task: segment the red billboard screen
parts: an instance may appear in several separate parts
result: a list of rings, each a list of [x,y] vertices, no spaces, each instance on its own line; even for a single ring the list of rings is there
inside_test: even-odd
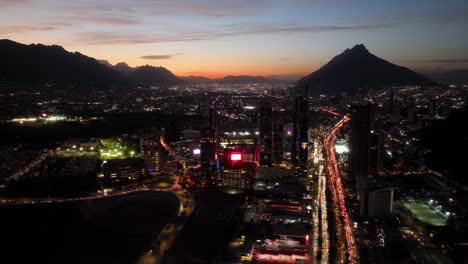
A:
[[[230,156],[230,160],[233,161],[241,161],[242,159],[242,154],[240,153],[231,153]]]

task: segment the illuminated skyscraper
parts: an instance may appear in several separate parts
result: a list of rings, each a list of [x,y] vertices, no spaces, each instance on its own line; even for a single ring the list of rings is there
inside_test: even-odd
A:
[[[369,170],[370,139],[372,115],[372,104],[367,104],[365,105],[360,105],[354,106],[352,110],[350,123],[351,127],[350,144],[349,169],[349,176],[356,181],[360,198],[360,212],[363,216],[367,214],[368,200]]]
[[[145,169],[150,173],[154,173],[158,171],[161,166],[160,161],[160,139],[158,134],[145,134],[140,137],[140,147],[142,155],[145,165]]]
[[[284,125],[281,123],[276,123],[273,123],[273,142],[272,159],[273,163],[281,163],[284,159],[283,160],[284,152]]]
[[[370,138],[370,169],[371,173],[379,173],[383,171],[384,167],[384,134],[381,132],[371,131]]]
[[[259,112],[259,125],[260,131],[259,135],[260,153],[260,165],[268,167],[272,166],[273,144],[273,134],[272,113],[272,109],[271,102],[264,102],[260,105]]]
[[[416,108],[416,102],[415,98],[411,96],[411,97],[408,98],[407,113],[407,119],[410,124],[414,124],[416,120],[416,112],[415,114]]]
[[[200,152],[201,169],[203,177],[210,177],[219,170],[218,151],[218,146],[219,142],[218,135],[217,119],[216,100],[213,100],[209,106],[209,114],[207,122],[204,123],[201,131],[200,144],[201,145]]]
[[[295,102],[294,114],[293,125],[293,145],[291,155],[291,160],[295,167],[295,172],[296,176],[301,177],[306,176],[307,167],[308,149],[308,114],[309,110],[308,93],[308,86],[306,86],[304,95],[296,97]]]

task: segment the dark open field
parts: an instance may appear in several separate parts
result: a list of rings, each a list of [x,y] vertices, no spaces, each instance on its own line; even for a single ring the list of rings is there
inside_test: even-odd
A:
[[[150,243],[151,239],[157,236],[166,223],[175,216],[179,203],[177,198],[169,193],[156,193],[149,192],[129,195],[129,196],[92,201],[58,204],[18,206],[0,206],[0,263],[133,263]]]
[[[136,132],[140,130],[157,129],[164,127],[167,129],[174,129],[175,124],[181,124],[191,119],[191,116],[178,115],[147,113],[115,113],[111,114],[103,114],[101,120],[81,123],[77,122],[62,122],[38,125],[39,124],[28,124],[0,123],[0,129],[2,133],[0,140],[0,145],[16,143],[29,143],[37,148],[41,148],[62,140],[76,137],[81,138],[107,137]]]

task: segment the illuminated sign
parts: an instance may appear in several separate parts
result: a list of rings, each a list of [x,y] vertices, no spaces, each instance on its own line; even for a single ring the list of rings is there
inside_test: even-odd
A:
[[[230,158],[231,161],[241,161],[242,159],[242,154],[240,153],[231,153]]]
[[[335,147],[336,153],[341,154],[348,153],[349,151],[348,147],[345,145],[340,145],[336,144]]]
[[[200,155],[201,151],[201,150],[197,148],[198,149],[193,149],[193,154],[196,155]]]

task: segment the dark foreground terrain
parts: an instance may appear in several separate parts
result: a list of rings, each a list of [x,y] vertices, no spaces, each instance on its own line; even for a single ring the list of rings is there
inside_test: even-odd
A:
[[[41,205],[11,206],[0,206],[0,254],[4,263],[133,263],[150,243],[151,239],[157,236],[166,223],[175,216],[178,206],[178,199],[170,193],[156,193],[149,192],[134,194],[124,197],[82,202]]]

